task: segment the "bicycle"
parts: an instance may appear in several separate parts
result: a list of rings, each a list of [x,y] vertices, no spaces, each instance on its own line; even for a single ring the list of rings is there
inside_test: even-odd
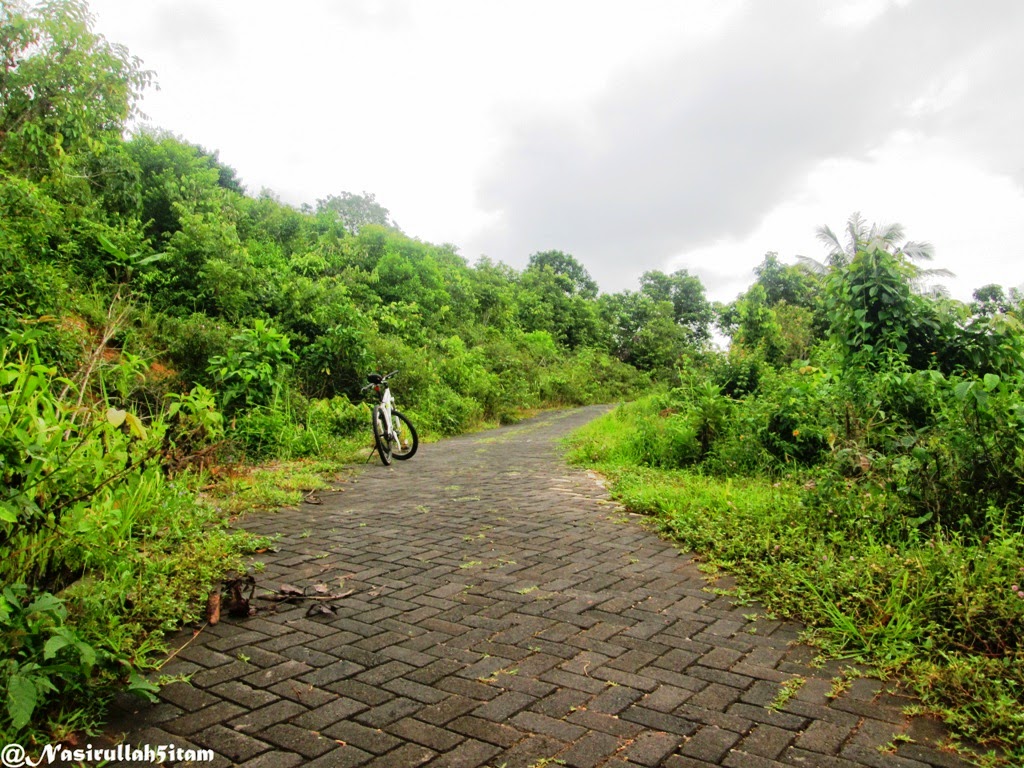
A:
[[[379,403],[373,408],[372,425],[376,450],[385,466],[390,465],[392,459],[407,460],[416,453],[418,446],[418,435],[410,420],[395,408],[395,402],[388,385],[388,380],[399,372],[397,370],[382,376],[374,372],[367,377],[369,382],[360,391],[371,389],[379,395]]]

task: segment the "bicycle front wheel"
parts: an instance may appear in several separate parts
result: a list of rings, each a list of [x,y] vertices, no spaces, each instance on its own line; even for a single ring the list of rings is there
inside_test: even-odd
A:
[[[392,457],[391,443],[389,439],[385,412],[383,406],[378,405],[374,408],[372,425],[376,448],[382,462],[385,466],[390,465]]]
[[[418,435],[411,422],[401,413],[397,411],[392,411],[392,421],[393,431],[391,445],[391,454],[394,459],[407,460],[415,454],[418,447]]]

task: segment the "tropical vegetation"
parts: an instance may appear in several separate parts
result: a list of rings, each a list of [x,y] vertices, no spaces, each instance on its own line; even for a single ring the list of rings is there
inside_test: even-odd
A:
[[[202,619],[206,598],[229,571],[245,571],[249,553],[271,545],[229,526],[262,481],[252,465],[305,461],[290,485],[317,483],[310,468],[333,470],[370,450],[369,410],[359,391],[367,372],[401,370],[394,387],[404,410],[428,439],[516,420],[532,409],[631,400],[576,438],[572,456],[611,475],[618,495],[707,560],[740,576],[740,599],[757,596],[771,613],[803,618],[824,651],[910,676],[928,708],[943,713],[963,737],[1024,760],[1023,697],[1024,340],[1019,292],[986,285],[966,304],[929,287],[928,245],[906,241],[902,229],[850,218],[843,239],[823,227],[826,260],[787,265],[768,253],[748,291],[728,305],[711,305],[699,278],[685,271],[644,273],[637,289],[602,294],[582,262],[559,249],[533,253],[522,270],[482,257],[470,263],[451,244],[429,244],[404,233],[373,194],[345,192],[294,208],[267,190],[252,193],[214,151],[138,122],[136,103],[155,76],[126,50],[97,34],[84,1],[6,2],[0,8],[0,513],[0,731],[7,740],[48,740],[97,727],[109,698],[124,688],[152,696],[151,662],[165,632]],[[291,503],[287,490],[264,503]]]
[[[78,0],[32,3],[10,0],[0,10],[0,576],[4,585],[0,599],[0,731],[11,740],[58,738],[96,726],[112,693],[125,687],[150,695],[154,685],[141,675],[165,631],[196,621],[226,572],[245,570],[248,553],[269,544],[227,526],[238,509],[238,478],[254,463],[305,460],[328,469],[365,454],[372,443],[368,405],[359,394],[368,372],[400,370],[395,386],[403,408],[427,439],[517,419],[530,410],[628,397],[648,378],[627,359],[650,354],[651,340],[634,340],[609,318],[626,322],[628,312],[610,304],[575,257],[555,250],[534,253],[523,271],[483,258],[470,265],[452,246],[426,243],[404,234],[372,194],[339,193],[298,208],[284,204],[268,190],[248,195],[238,175],[213,152],[170,133],[135,123],[137,99],[154,78],[138,59],[96,33],[87,6]],[[705,332],[710,315],[702,287],[686,275],[651,274],[663,292],[685,283],[700,310],[695,332]],[[672,317],[664,300],[632,297],[636,310]]]
[[[900,227],[869,227],[855,214],[848,223],[845,248],[830,229],[820,231],[830,255],[824,264],[783,265],[773,253],[764,257],[753,285],[733,303],[718,308],[721,327],[732,339],[727,354],[691,350],[678,360],[675,385],[622,406],[575,436],[571,456],[610,475],[614,493],[632,509],[650,513],[661,530],[701,554],[709,570],[726,569],[738,577],[737,599],[759,601],[767,617],[796,617],[809,624],[808,637],[827,657],[845,659],[882,675],[902,675],[922,700],[919,711],[941,715],[951,726],[955,739],[992,764],[1020,765],[1024,752],[1024,530],[1024,296],[992,284],[976,291],[972,303],[957,302],[926,286],[931,274],[917,263],[931,251],[926,244],[904,243]]]

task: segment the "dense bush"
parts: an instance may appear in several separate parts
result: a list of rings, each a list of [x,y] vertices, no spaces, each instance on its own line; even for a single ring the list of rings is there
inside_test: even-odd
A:
[[[80,727],[90,727],[102,713],[103,702],[126,683],[142,692],[151,688],[136,673],[156,645],[153,633],[197,616],[208,589],[228,567],[241,567],[241,553],[251,537],[224,532],[225,521],[167,475],[186,457],[217,436],[219,422],[209,407],[213,400],[200,391],[168,400],[163,410],[145,423],[135,412],[122,408],[117,380],[134,378],[139,368],[130,362],[111,365],[102,378],[110,388],[106,396],[87,375],[76,385],[42,362],[32,334],[5,338],[0,355],[0,451],[3,489],[0,501],[0,577],[6,585],[0,604],[0,637],[10,654],[0,666],[0,688],[5,694],[5,708],[0,711],[0,730],[8,741],[43,728],[59,729],[70,711]]]

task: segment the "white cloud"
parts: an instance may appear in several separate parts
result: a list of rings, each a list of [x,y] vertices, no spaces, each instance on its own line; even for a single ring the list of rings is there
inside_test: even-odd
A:
[[[982,282],[1022,283],[1015,246],[1023,210],[1024,150],[1018,139],[1024,107],[1016,76],[1024,64],[1024,5],[1008,0],[964,4],[955,0],[854,0],[824,4],[810,0],[704,2],[556,0],[307,1],[231,0],[205,4],[130,0],[92,0],[100,31],[141,57],[162,84],[142,105],[154,123],[219,152],[253,192],[267,186],[288,202],[301,203],[344,191],[372,191],[408,233],[435,242],[454,242],[471,261],[482,252],[521,267],[533,251],[557,247],[579,257],[607,291],[633,287],[643,270],[683,265],[702,275],[715,297],[729,299],[746,286],[766,250],[815,253],[813,230],[822,223],[840,226],[851,212],[903,222],[910,236],[935,242],[938,264],[958,272],[968,291]]]
[[[666,263],[665,269],[686,268],[702,277],[713,299],[729,302],[754,279],[753,270],[768,251],[777,251],[784,262],[793,263],[798,254],[820,259],[826,254],[814,234],[816,227],[826,224],[839,233],[851,213],[858,211],[870,222],[902,224],[909,239],[930,242],[936,247],[932,267],[951,269],[956,279],[939,279],[957,299],[969,300],[974,289],[992,282],[1014,287],[1024,282],[1024,244],[1018,237],[1024,229],[1024,191],[1008,176],[997,176],[980,169],[948,140],[928,138],[914,133],[898,133],[859,160],[832,158],[823,161],[807,175],[800,189],[789,200],[770,211],[749,236],[741,239],[728,239],[675,256]]]

